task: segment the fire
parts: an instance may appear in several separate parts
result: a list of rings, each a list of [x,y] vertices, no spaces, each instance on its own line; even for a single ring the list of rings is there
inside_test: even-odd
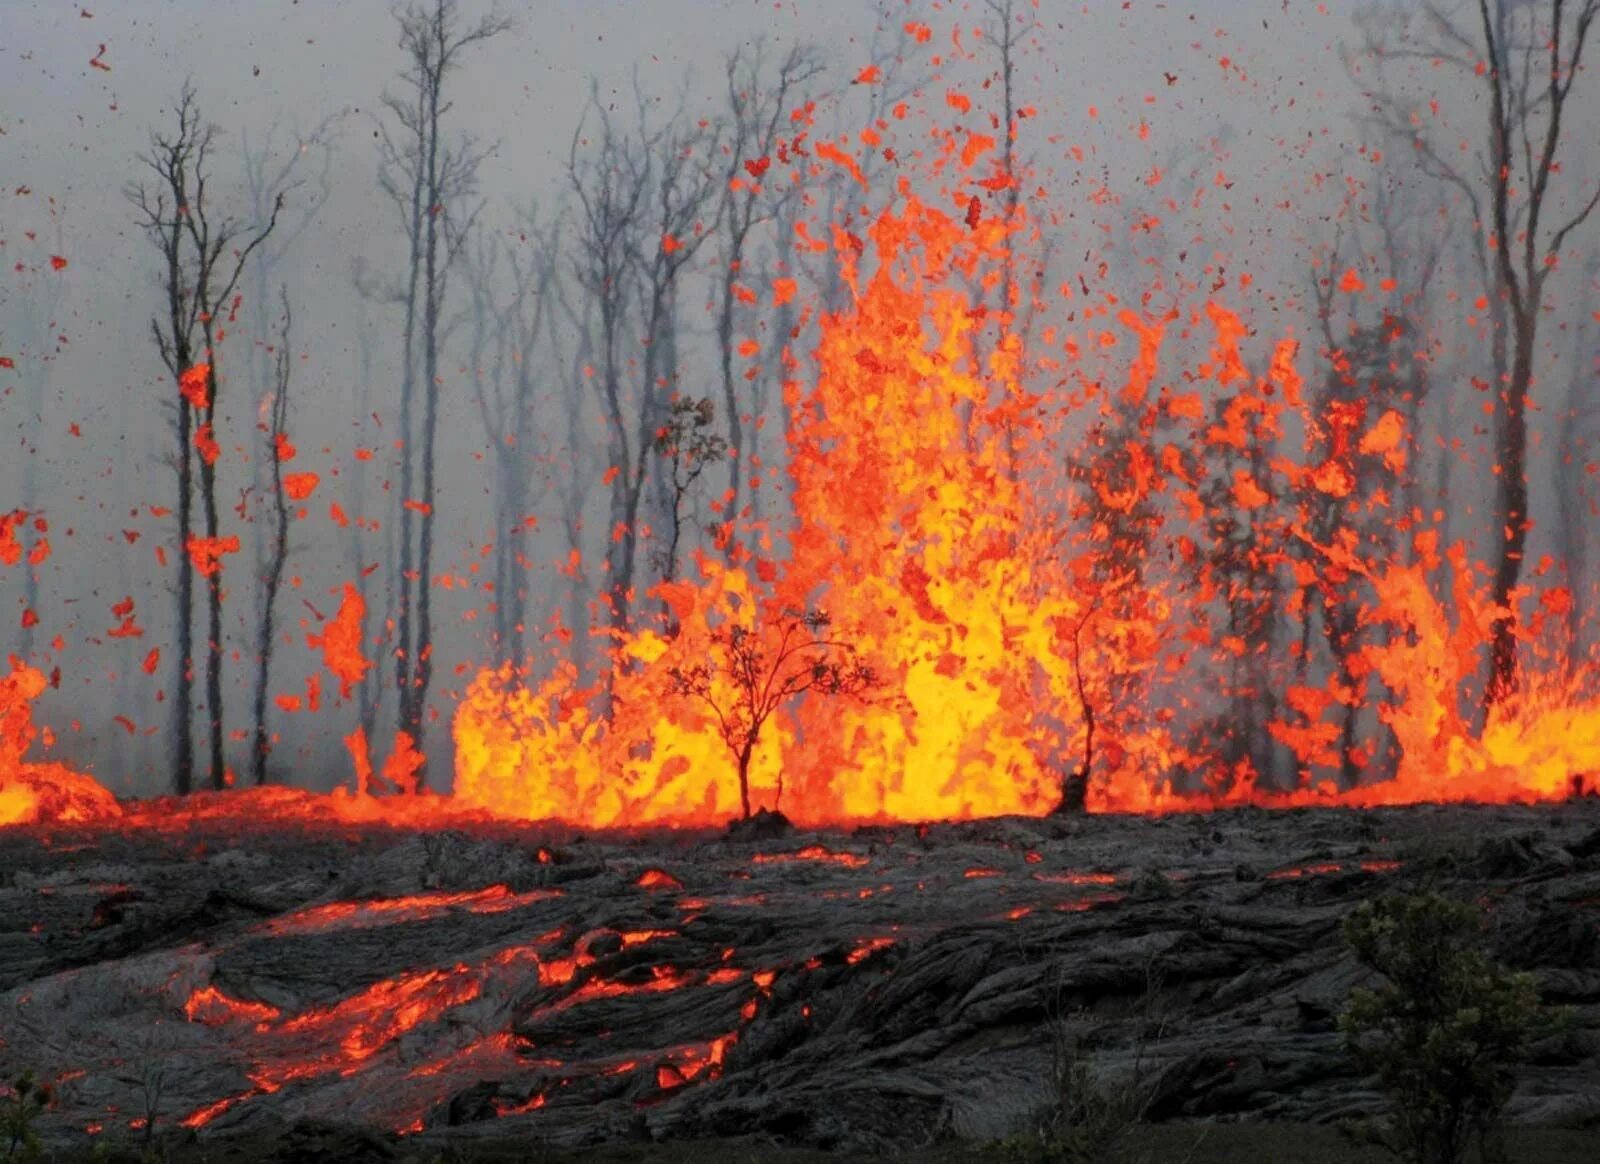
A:
[[[276,1008],[266,1004],[248,1002],[230,997],[214,986],[208,986],[193,993],[185,1003],[184,1011],[189,1020],[209,1025],[220,1025],[232,1022],[263,1025],[280,1017],[281,1012]]]
[[[372,665],[362,653],[362,627],[366,612],[365,600],[353,584],[345,582],[339,611],[327,623],[322,634],[308,636],[308,646],[322,651],[326,667],[340,682],[342,698],[349,699],[354,685],[359,684]]]
[[[1163,385],[1164,321],[1119,315],[1138,347],[1123,386],[1084,385],[1081,408],[1127,436],[1092,477],[1066,479],[1048,463],[1070,436],[1072,417],[1052,417],[1021,384],[1026,355],[1015,332],[989,333],[956,279],[992,269],[1008,236],[1004,223],[968,222],[909,196],[875,221],[867,243],[839,231],[834,248],[851,300],[823,321],[813,377],[786,383],[793,520],[784,551],[698,561],[697,577],[659,588],[672,625],[642,627],[618,643],[608,678],[615,711],[605,717],[570,667],[528,686],[507,670],[481,673],[456,716],[457,798],[493,813],[598,825],[714,824],[738,812],[734,767],[703,707],[677,693],[667,678],[705,657],[717,626],[771,627],[781,611],[820,607],[884,682],[861,701],[811,697],[780,710],[752,754],[753,800],[808,825],[1045,813],[1062,801],[1066,779],[1089,756],[1083,799],[1091,811],[1162,812],[1244,805],[1391,804],[1449,800],[1549,801],[1592,789],[1600,763],[1600,699],[1586,681],[1540,670],[1478,730],[1467,719],[1462,696],[1481,669],[1495,609],[1461,545],[1438,551],[1433,534],[1412,524],[1416,555],[1372,557],[1350,538],[1323,545],[1312,534],[1318,498],[1348,499],[1364,463],[1404,471],[1410,438],[1395,408],[1315,413],[1292,337],[1275,344],[1261,373],[1249,368],[1243,322],[1214,302],[1185,322],[1214,336],[1212,351],[1178,393]],[[1336,777],[1339,709],[1367,698],[1348,687],[1296,685],[1259,729],[1284,749],[1297,773],[1293,786],[1269,785],[1249,758],[1229,758],[1228,742],[1183,735],[1217,692],[1206,673],[1238,674],[1251,649],[1216,613],[1239,586],[1197,541],[1224,520],[1260,539],[1255,585],[1291,586],[1304,574],[1364,579],[1373,597],[1359,613],[1369,628],[1347,664],[1379,686],[1375,720],[1393,741],[1389,772],[1347,788]],[[1164,533],[1185,568],[1164,576],[1129,558],[1116,524],[1137,515]],[[1252,452],[1290,432],[1291,420],[1322,443],[1300,464]],[[1060,532],[1065,515],[1098,514],[1085,538]],[[1271,674],[1221,683],[1243,697]],[[1451,605],[1437,598],[1432,579],[1449,572]]]
[[[752,858],[752,863],[758,865],[804,862],[828,863],[851,869],[859,869],[870,863],[870,857],[850,852],[831,850],[821,845],[810,845],[791,853],[759,853]]]
[[[311,1009],[280,1023],[265,1023],[261,1029],[271,1037],[264,1051],[271,1059],[251,1071],[251,1080],[260,1091],[271,1092],[290,1082],[323,1074],[352,1074],[400,1036],[480,996],[483,976],[464,964],[450,968],[413,972],[382,981],[329,1007]]]
[[[845,140],[816,142],[815,158],[853,177],[876,216],[795,225],[799,247],[835,267],[842,292],[827,309],[782,277],[769,298],[807,320],[805,349],[782,352],[785,449],[778,465],[736,465],[782,494],[790,512],[765,524],[731,512],[681,571],[637,596],[631,625],[606,628],[599,662],[567,657],[562,644],[599,627],[554,627],[538,659],[461,672],[467,681],[453,718],[453,795],[425,797],[423,743],[402,726],[378,768],[363,726],[346,735],[356,790],[286,814],[423,826],[489,818],[564,822],[587,828],[714,827],[753,809],[777,810],[803,826],[960,819],[1071,808],[1148,814],[1229,807],[1477,801],[1549,802],[1600,790],[1600,696],[1593,659],[1559,658],[1543,634],[1575,601],[1547,587],[1522,629],[1526,672],[1514,694],[1475,714],[1490,641],[1509,613],[1464,544],[1444,545],[1425,513],[1399,496],[1418,459],[1415,402],[1393,384],[1362,384],[1346,353],[1323,353],[1343,392],[1313,382],[1306,352],[1292,333],[1261,338],[1227,302],[1251,285],[1218,276],[1207,300],[1160,310],[1064,283],[1060,311],[1014,276],[1039,258],[1027,198],[1001,203],[1022,181],[998,167],[994,137],[938,130],[925,160],[943,186],[935,194],[908,176],[879,191]],[[60,766],[23,764],[41,673],[18,663],[0,691],[0,822],[83,821],[119,813],[111,796]],[[322,657],[305,696],[278,695],[283,712],[318,711],[324,669],[347,702],[373,671],[366,605],[360,585],[342,582],[339,610],[302,637]],[[216,580],[241,539],[191,536],[183,548],[200,574]],[[195,409],[209,409],[216,379],[203,363],[181,373],[179,392]],[[0,564],[18,564],[28,520],[21,511],[0,518]],[[814,847],[762,859],[860,864],[866,857]],[[112,637],[142,636],[131,597],[113,607]],[[323,480],[310,470],[284,477],[290,499],[309,501]],[[793,680],[792,697],[740,702],[741,684],[766,696]],[[711,664],[732,642],[749,648],[738,668]],[[1351,296],[1367,289],[1354,266],[1332,283]],[[681,891],[670,874],[650,870],[640,887]],[[329,914],[306,925],[365,924],[366,913]],[[742,164],[752,181],[776,180],[765,157]],[[762,677],[752,663],[777,656],[794,669]],[[205,425],[195,436],[210,464],[219,450]],[[1280,622],[1301,632],[1299,644],[1273,643]],[[444,570],[419,584],[455,587],[460,574]],[[764,346],[748,336],[736,348],[753,360]],[[687,250],[687,239],[667,234],[662,253]],[[816,637],[790,655],[797,626]],[[971,100],[952,91],[948,108],[966,113]],[[280,432],[278,459],[296,455]]]
[[[58,763],[34,763],[23,760],[38,734],[32,718],[32,705],[48,684],[42,672],[13,659],[11,673],[0,678],[0,825],[38,822],[85,823],[116,818],[121,810],[115,798],[92,778],[77,773]]]
[[[444,891],[365,901],[341,901],[306,907],[262,924],[272,934],[314,934],[332,930],[426,920],[444,915],[456,909],[483,914],[508,912],[532,903],[562,897],[561,889],[544,889],[515,893],[502,883],[478,890],[455,892]]]

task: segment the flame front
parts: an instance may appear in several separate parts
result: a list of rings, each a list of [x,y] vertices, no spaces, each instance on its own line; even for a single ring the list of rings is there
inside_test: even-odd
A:
[[[1302,389],[1292,337],[1275,345],[1262,376],[1247,368],[1240,320],[1215,302],[1184,322],[1215,335],[1210,360],[1182,375],[1182,393],[1161,382],[1162,321],[1127,313],[1097,341],[1112,348],[1130,331],[1138,351],[1115,389],[1088,381],[1054,410],[1022,386],[1027,359],[1018,332],[973,306],[966,285],[995,280],[1016,224],[963,220],[910,197],[877,219],[865,247],[841,229],[834,240],[849,306],[822,319],[813,378],[785,384],[793,525],[697,560],[698,578],[657,588],[671,619],[620,639],[598,686],[584,690],[571,666],[530,688],[507,669],[480,674],[455,717],[457,799],[496,814],[606,826],[715,824],[739,812],[735,759],[706,707],[676,690],[670,675],[707,655],[717,628],[738,625],[757,635],[788,611],[821,607],[882,681],[861,699],[807,697],[781,709],[759,739],[750,766],[753,801],[809,824],[1046,813],[1061,802],[1067,775],[1087,771],[1086,806],[1099,811],[1164,812],[1225,806],[1555,800],[1588,789],[1600,764],[1600,704],[1582,675],[1568,677],[1531,643],[1529,682],[1476,729],[1464,710],[1495,612],[1461,546],[1439,553],[1434,535],[1405,519],[1416,552],[1380,554],[1346,534],[1330,546],[1315,542],[1315,510],[1350,497],[1360,456],[1403,467],[1408,435],[1397,410],[1317,411]],[[1255,647],[1237,627],[1245,584],[1205,548],[1246,527],[1255,541],[1249,586],[1291,589],[1304,574],[1369,583],[1349,678],[1311,687],[1269,664],[1250,672]],[[1373,777],[1342,784],[1333,747],[1341,708],[1365,706],[1374,690],[1390,756],[1364,755]],[[1298,773],[1293,787],[1272,787],[1228,739],[1250,730],[1277,741]],[[1218,694],[1257,696],[1264,722],[1225,726],[1209,741],[1196,726],[1219,711]],[[1259,452],[1293,421],[1308,433],[1307,468]],[[1107,455],[1084,454],[1085,431],[1120,434]],[[1452,578],[1449,608],[1433,592],[1437,577]],[[1142,519],[1146,540],[1129,545],[1124,530]]]
[[[426,796],[426,739],[401,725],[377,770],[365,721],[344,736],[357,788],[323,805],[338,820],[426,825],[473,815],[607,827],[715,825],[757,808],[780,810],[802,825],[1042,814],[1060,807],[1145,814],[1231,806],[1554,800],[1594,792],[1600,767],[1600,668],[1570,649],[1579,599],[1531,571],[1508,616],[1468,544],[1442,544],[1440,521],[1416,500],[1418,390],[1407,387],[1407,324],[1389,319],[1359,337],[1364,363],[1331,349],[1325,384],[1308,383],[1294,335],[1257,337],[1222,297],[1249,298],[1250,279],[1218,277],[1207,300],[1161,311],[1064,283],[1056,305],[1018,272],[1047,269],[1020,182],[989,135],[935,129],[918,178],[905,176],[867,229],[796,221],[795,245],[833,264],[839,294],[774,277],[771,298],[794,342],[782,355],[783,465],[733,464],[734,480],[781,493],[784,517],[772,523],[728,508],[680,576],[675,532],[666,577],[624,611],[594,611],[592,627],[556,626],[545,651],[476,673],[455,711],[453,796]],[[121,812],[108,792],[62,766],[24,761],[36,737],[29,708],[48,680],[20,660],[0,683],[0,823],[89,821]],[[346,704],[397,648],[370,629],[362,586],[344,581],[338,611],[304,636]],[[47,522],[21,510],[0,517],[0,567],[48,557]],[[1517,625],[1524,668],[1514,693],[1483,699],[1489,645],[1504,622]],[[805,156],[846,173],[866,198],[881,197],[860,158],[832,141],[801,152],[802,131],[779,161]],[[192,537],[184,548],[202,577],[218,574],[240,540]],[[321,711],[322,670],[275,703],[284,714]],[[232,803],[306,817],[305,799],[259,790]],[[215,808],[202,796],[124,819],[157,824]],[[659,400],[701,430],[716,418],[712,400]],[[142,636],[131,597],[113,605],[112,639]],[[583,632],[604,645],[599,662],[567,654],[562,645]],[[614,532],[656,550],[661,537],[643,522]],[[321,478],[299,472],[289,486],[294,501],[312,497]],[[682,458],[691,444],[660,430],[655,452]],[[210,400],[186,372],[180,394],[197,409]],[[1359,295],[1366,285],[1352,268],[1336,290]],[[858,141],[882,147],[884,122]],[[759,180],[772,162],[742,168]],[[280,432],[276,456],[295,455]]]

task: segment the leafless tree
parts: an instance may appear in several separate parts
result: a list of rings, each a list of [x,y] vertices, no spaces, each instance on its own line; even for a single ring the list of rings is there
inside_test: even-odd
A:
[[[408,254],[403,282],[389,297],[403,310],[401,379],[399,399],[401,451],[396,666],[399,729],[423,752],[427,697],[432,675],[433,641],[431,583],[437,496],[436,463],[441,357],[449,271],[461,254],[476,211],[477,171],[487,152],[469,138],[447,140],[446,121],[453,108],[444,91],[467,51],[511,27],[509,19],[492,14],[472,23],[463,20],[456,0],[430,0],[396,11],[405,62],[401,93],[383,97],[387,119],[379,124],[380,186],[398,217]]]
[[[728,521],[737,522],[741,516],[743,484],[749,469],[745,428],[746,418],[760,415],[755,401],[743,399],[734,362],[742,323],[751,316],[739,306],[753,295],[752,233],[770,220],[779,204],[794,197],[795,188],[782,180],[787,168],[775,159],[794,101],[823,70],[817,50],[800,44],[789,48],[769,77],[766,42],[760,40],[729,53],[725,64],[728,134],[723,146],[726,163],[720,219],[722,233],[718,285],[717,345],[727,428],[727,455],[731,469],[725,513]],[[737,540],[736,532],[728,537],[730,548]]]
[[[1002,194],[1002,205],[1006,220],[1016,229],[1021,198],[1021,176],[1018,172],[1017,148],[1020,132],[1022,110],[1018,106],[1016,74],[1019,50],[1036,31],[1037,16],[1035,7],[1012,0],[984,0],[991,18],[985,25],[985,41],[995,55],[999,83],[1000,109],[996,124],[1001,137],[1001,161],[1004,174],[1009,181]],[[1008,321],[1017,311],[1017,261],[1014,238],[1008,238],[1001,274],[1002,343],[1011,329]]]
[[[1591,585],[1592,532],[1600,512],[1600,498],[1585,467],[1594,463],[1600,440],[1600,402],[1593,389],[1600,372],[1600,333],[1591,314],[1583,313],[1571,334],[1570,371],[1563,416],[1557,443],[1555,524],[1569,592],[1566,609],[1568,666],[1580,667],[1589,656],[1585,648],[1585,617],[1590,607]],[[1600,251],[1591,251],[1584,268],[1584,303],[1600,302]]]
[[[138,213],[139,223],[159,255],[163,310],[150,324],[157,350],[177,390],[174,460],[178,481],[178,620],[177,697],[173,700],[174,780],[180,794],[192,789],[195,764],[192,735],[194,636],[193,617],[195,484],[202,513],[204,536],[213,547],[219,536],[215,428],[221,379],[217,335],[236,308],[233,296],[252,253],[273,233],[286,198],[282,190],[275,192],[266,222],[248,229],[229,217],[216,215],[208,184],[218,129],[202,120],[195,91],[187,82],[180,91],[172,130],[152,132],[150,151],[141,158],[154,178],[129,185],[127,195]],[[225,785],[222,610],[224,592],[220,562],[213,561],[204,573],[207,597],[205,699],[209,722],[210,782],[218,790]]]
[[[375,621],[382,627],[393,626],[394,602],[397,587],[394,575],[397,557],[396,523],[383,520],[375,563],[367,565],[368,539],[374,530],[363,509],[367,505],[370,453],[358,455],[343,475],[345,554],[351,577],[359,577],[367,601],[361,640],[372,641],[369,624]],[[370,311],[369,287],[358,270],[355,281],[357,320],[355,326],[357,367],[355,417],[382,425],[372,405],[379,331]],[[381,667],[367,668],[356,688],[357,720],[369,739],[374,735],[383,697],[385,677]],[[366,579],[380,571],[377,597],[370,594]]]
[[[655,125],[636,83],[637,119],[633,130],[620,128],[593,83],[585,114],[572,139],[566,171],[576,200],[572,260],[575,283],[592,302],[596,320],[596,379],[608,436],[611,540],[607,543],[606,582],[610,627],[619,634],[628,630],[634,598],[640,520],[655,461],[651,450],[673,394],[676,375],[677,304],[680,282],[699,250],[715,234],[722,171],[714,165],[716,126],[687,119],[681,107],[663,122]]]
[[[524,665],[528,608],[529,548],[536,501],[533,469],[541,457],[548,462],[548,442],[538,423],[538,393],[541,377],[551,371],[545,350],[556,294],[562,225],[559,217],[542,222],[536,205],[525,212],[515,234],[518,242],[506,244],[499,236],[480,236],[467,270],[471,299],[471,370],[475,397],[494,463],[494,602],[495,650],[498,661]],[[495,285],[503,255],[509,284],[503,297]]]
[[[557,279],[554,302],[560,313],[559,322],[553,320],[549,336],[550,362],[560,383],[558,405],[560,414],[559,457],[552,462],[567,554],[560,569],[566,577],[566,608],[560,615],[566,632],[582,631],[593,623],[588,607],[596,593],[589,577],[589,558],[584,554],[586,529],[584,517],[596,480],[595,466],[606,454],[606,448],[595,448],[589,433],[601,422],[593,387],[597,306],[590,294],[575,291],[568,280]],[[571,642],[571,663],[583,673],[589,664],[590,635],[579,632]]]
[[[289,553],[289,505],[285,487],[282,448],[289,439],[292,317],[287,287],[280,288],[281,317],[274,354],[275,384],[269,403],[269,421],[265,427],[261,457],[269,466],[270,552],[265,556],[256,644],[257,673],[253,702],[252,784],[265,784],[271,745],[267,722],[267,711],[274,647],[276,603]]]
[[[50,386],[52,366],[64,346],[57,319],[65,301],[69,269],[57,269],[48,257],[42,237],[32,261],[18,261],[20,279],[13,295],[4,299],[14,326],[9,336],[0,338],[1,368],[21,379],[23,474],[16,505],[35,522],[49,518],[43,511],[40,477],[45,396]],[[23,580],[23,617],[19,620],[16,653],[26,660],[33,654],[41,592],[38,566],[29,565]],[[50,212],[52,251],[57,256],[65,252],[64,217],[52,198]]]
[[[245,313],[253,341],[248,363],[251,396],[258,430],[268,429],[278,382],[278,361],[274,344],[273,287],[290,252],[313,224],[331,196],[335,135],[346,114],[328,115],[308,132],[287,131],[276,120],[258,140],[241,130],[240,152],[246,209],[254,221],[265,219],[274,191],[294,189],[294,204],[286,209],[273,236],[256,250],[247,269]],[[260,641],[260,624],[266,616],[264,583],[275,554],[272,506],[274,460],[266,457],[252,458],[252,553],[256,581],[255,638]]]
[[[743,818],[750,818],[749,766],[765,724],[782,707],[810,692],[825,697],[861,695],[879,683],[873,668],[859,658],[852,644],[831,636],[831,618],[820,610],[785,610],[761,628],[734,625],[713,631],[710,657],[703,662],[669,670],[675,691],[695,698],[711,711],[720,735],[737,764]],[[782,779],[777,788],[776,807],[781,807]]]
[[[998,88],[999,109],[989,113],[989,120],[1000,140],[1000,175],[1007,183],[1000,195],[1001,210],[1009,229],[1000,259],[999,302],[995,305],[993,341],[997,350],[1004,350],[1025,334],[1032,317],[1033,279],[1019,280],[1019,272],[1032,265],[1017,243],[1023,227],[1020,212],[1023,175],[1019,172],[1018,145],[1025,110],[1018,105],[1017,69],[1022,48],[1038,34],[1037,6],[1015,0],[983,0],[989,17],[983,25],[983,43],[993,58],[993,74],[984,86]],[[995,388],[1003,432],[1006,472],[1013,481],[1018,480],[1020,453],[1015,425],[1004,406],[1010,387],[1002,383]],[[1028,308],[1023,308],[1024,283],[1028,284]],[[980,303],[988,297],[981,289],[976,296]],[[973,195],[972,210],[980,207],[977,195]],[[970,404],[964,423],[970,428]],[[1048,254],[1040,257],[1048,263]]]
[[[1426,0],[1414,10],[1375,10],[1365,21],[1365,54],[1378,68],[1378,83],[1367,91],[1374,122],[1408,148],[1409,157],[1424,173],[1460,191],[1477,231],[1476,248],[1491,308],[1493,384],[1500,405],[1496,419],[1496,507],[1493,598],[1508,611],[1494,624],[1490,676],[1484,695],[1485,710],[1518,690],[1518,672],[1515,599],[1529,530],[1528,417],[1540,321],[1548,282],[1571,238],[1600,204],[1600,183],[1575,192],[1558,179],[1576,127],[1568,120],[1568,101],[1581,73],[1600,0]],[[1385,67],[1414,61],[1453,67],[1482,88],[1489,114],[1481,148],[1469,159],[1434,133],[1439,119],[1427,117],[1383,83]]]

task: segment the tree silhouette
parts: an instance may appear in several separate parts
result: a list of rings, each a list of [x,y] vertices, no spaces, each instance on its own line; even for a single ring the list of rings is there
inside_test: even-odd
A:
[[[730,442],[715,431],[716,411],[714,402],[709,398],[678,397],[670,404],[668,420],[656,434],[655,451],[668,465],[668,510],[669,530],[667,546],[659,558],[664,581],[673,581],[676,575],[683,529],[688,516],[684,511],[685,502],[708,467],[723,460],[729,454]]]
[[[1563,163],[1582,151],[1583,130],[1567,106],[1574,85],[1584,71],[1584,55],[1600,13],[1600,0],[1429,0],[1415,9],[1375,7],[1364,20],[1365,53],[1379,69],[1378,83],[1368,93],[1373,123],[1409,149],[1409,156],[1422,173],[1461,192],[1470,208],[1477,257],[1487,293],[1495,399],[1495,517],[1491,555],[1495,604],[1504,612],[1494,619],[1490,678],[1484,693],[1484,713],[1518,690],[1517,595],[1530,527],[1528,412],[1539,407],[1532,398],[1540,320],[1546,309],[1547,280],[1558,268],[1569,237],[1589,220],[1600,203],[1600,184],[1561,182]],[[1489,106],[1487,130],[1476,153],[1467,154],[1456,129],[1432,129],[1440,120],[1418,117],[1415,105],[1384,86],[1383,66],[1420,60],[1470,76]]]
[[[434,627],[431,604],[437,488],[436,455],[449,272],[462,255],[479,207],[475,203],[479,166],[489,151],[467,136],[452,140],[444,126],[455,104],[444,96],[448,80],[461,68],[464,52],[511,27],[509,19],[493,14],[475,23],[463,23],[456,0],[434,0],[395,10],[406,67],[401,75],[402,91],[382,98],[387,117],[379,126],[380,188],[394,209],[409,254],[402,284],[386,297],[403,310],[399,422],[403,442],[398,519],[400,534],[395,660],[399,726],[419,752],[425,753],[426,704],[432,677]]]
[[[210,181],[212,156],[221,131],[203,120],[194,88],[185,82],[174,110],[175,128],[152,131],[149,151],[140,158],[154,178],[130,184],[125,193],[138,213],[138,223],[159,255],[160,312],[150,322],[155,345],[176,389],[173,461],[178,481],[178,652],[172,726],[175,752],[175,787],[180,794],[191,791],[195,767],[192,731],[195,573],[202,574],[206,589],[205,703],[209,720],[210,784],[219,791],[225,784],[225,732],[222,688],[224,588],[218,555],[207,559],[203,551],[238,540],[221,538],[217,486],[220,362],[219,341],[235,310],[234,294],[251,256],[271,235],[283,210],[286,190],[273,192],[266,222],[249,228],[215,210]],[[195,485],[203,518],[204,540],[195,537]]]
[[[721,738],[737,762],[743,818],[751,817],[748,768],[763,727],[779,708],[811,691],[824,696],[856,696],[877,685],[878,677],[870,666],[859,659],[854,646],[830,636],[831,618],[822,611],[787,609],[761,629],[735,625],[712,631],[710,658],[689,668],[673,667],[669,672],[674,690],[695,697],[712,710]],[[780,777],[777,799],[781,805],[782,785]]]

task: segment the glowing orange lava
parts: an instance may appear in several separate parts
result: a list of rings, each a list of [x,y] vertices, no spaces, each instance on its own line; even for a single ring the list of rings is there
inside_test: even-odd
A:
[[[43,821],[71,824],[113,819],[121,815],[117,800],[93,779],[77,773],[58,763],[29,763],[23,760],[38,734],[32,719],[32,705],[48,684],[42,672],[13,660],[11,673],[0,678],[0,825],[33,823]]]
[[[796,245],[837,271],[841,291],[826,310],[783,277],[771,297],[818,324],[805,349],[783,352],[781,490],[790,513],[765,524],[734,514],[674,576],[637,596],[629,626],[559,629],[537,666],[472,669],[453,720],[454,794],[424,795],[421,744],[402,729],[378,770],[363,727],[346,736],[356,787],[320,805],[262,794],[237,804],[299,817],[431,827],[452,819],[556,820],[584,827],[719,826],[744,810],[739,779],[747,774],[753,803],[807,826],[1087,811],[1157,813],[1242,806],[1381,805],[1455,801],[1548,802],[1600,791],[1600,667],[1560,655],[1541,631],[1573,608],[1573,595],[1529,584],[1518,623],[1525,662],[1517,692],[1477,715],[1492,628],[1506,617],[1482,568],[1397,495],[1416,462],[1414,409],[1396,393],[1324,394],[1295,335],[1262,336],[1221,300],[1250,286],[1219,277],[1208,300],[1158,310],[1064,283],[1059,305],[1014,285],[1038,235],[1027,198],[1001,205],[1019,179],[997,163],[995,138],[964,129],[935,132],[925,159],[943,187],[930,193],[906,176],[879,190],[843,140],[815,143],[817,161],[851,175],[876,217],[796,225]],[[118,814],[114,799],[64,767],[23,763],[42,674],[18,663],[0,688],[0,823],[83,821]],[[371,672],[364,591],[346,582],[338,611],[305,638],[348,700]],[[750,662],[781,655],[799,625],[817,636],[790,677],[811,678],[740,741],[739,692],[772,688]],[[183,548],[201,575],[216,577],[241,540],[191,536]],[[0,565],[20,562],[28,520],[19,512],[0,517]],[[581,665],[561,652],[575,631],[606,627],[601,660]],[[210,407],[211,369],[200,364],[181,375],[180,391],[194,408]],[[129,813],[137,824],[213,811],[202,799]],[[861,683],[828,685],[827,649],[848,649]],[[764,859],[858,864],[867,858],[815,848]],[[129,599],[115,605],[113,638],[143,635]],[[321,478],[309,471],[287,477],[292,499],[309,500]],[[710,666],[733,641],[750,648],[739,668]],[[675,892],[682,883],[654,869],[638,885]],[[1336,284],[1351,296],[1367,287],[1353,267]],[[1289,625],[1302,641],[1274,654],[1273,637]],[[195,437],[214,458],[217,440],[204,425]],[[1330,368],[1353,376],[1344,353],[1331,352]],[[743,166],[758,181],[772,161]]]
[[[1162,368],[1164,320],[1125,311],[1095,341],[1106,348],[1132,335],[1136,348],[1124,386],[1083,385],[1081,407],[1130,434],[1099,478],[1081,480],[1050,467],[1070,433],[1021,384],[1026,354],[1016,333],[988,334],[964,287],[994,277],[1009,233],[1004,222],[951,215],[908,195],[874,222],[867,241],[837,231],[834,252],[850,295],[846,307],[823,319],[812,379],[786,383],[793,524],[769,556],[698,559],[696,577],[659,588],[671,626],[645,625],[618,643],[609,680],[616,712],[602,717],[569,668],[530,688],[507,670],[480,673],[455,718],[457,799],[496,814],[603,826],[715,824],[739,812],[734,765],[705,706],[680,694],[669,679],[706,658],[720,626],[759,636],[787,610],[826,608],[833,631],[869,660],[882,685],[862,700],[810,697],[782,709],[759,738],[750,767],[755,802],[808,824],[1045,813],[1062,801],[1067,777],[1091,754],[1083,796],[1089,810],[1153,813],[1244,805],[1393,804],[1427,801],[1550,801],[1593,789],[1600,769],[1600,700],[1589,677],[1541,667],[1532,647],[1528,682],[1477,731],[1467,720],[1462,694],[1482,668],[1494,610],[1462,547],[1440,551],[1428,530],[1416,530],[1414,555],[1369,557],[1351,537],[1323,546],[1310,534],[1320,498],[1345,499],[1365,464],[1403,470],[1409,438],[1395,409],[1314,414],[1292,338],[1273,345],[1261,373],[1248,366],[1245,324],[1214,302],[1183,322],[1214,337],[1210,358],[1192,370]],[[1219,690],[1251,697],[1239,674],[1250,647],[1221,615],[1224,602],[1240,607],[1238,575],[1198,541],[1226,520],[1259,540],[1253,586],[1303,586],[1303,576],[1364,579],[1373,597],[1360,614],[1370,628],[1346,665],[1382,685],[1371,721],[1393,739],[1389,771],[1349,787],[1338,778],[1337,716],[1361,695],[1346,687],[1295,685],[1259,729],[1291,757],[1294,784],[1267,783],[1248,757],[1231,757],[1225,738],[1201,741],[1187,728]],[[1131,560],[1113,530],[1139,513],[1164,534],[1180,567],[1163,575]],[[1286,437],[1291,420],[1321,444],[1308,464],[1252,453]],[[1071,513],[1097,514],[1085,537],[1061,532]],[[1448,608],[1431,585],[1444,569],[1453,580]]]

